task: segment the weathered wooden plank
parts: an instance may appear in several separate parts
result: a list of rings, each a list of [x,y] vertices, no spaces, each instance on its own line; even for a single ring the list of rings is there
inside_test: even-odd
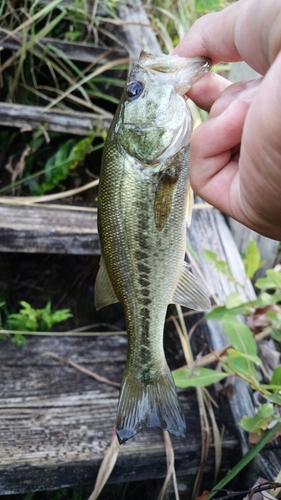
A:
[[[142,49],[161,52],[161,48],[151,27],[146,13],[143,7],[141,0],[136,0],[133,2],[126,2],[117,6],[118,17],[125,22],[122,28],[123,33],[126,40],[126,47],[133,60],[138,57]]]
[[[229,222],[232,233],[237,246],[241,252],[245,253],[249,241],[253,240],[257,243],[262,259],[264,263],[261,269],[257,273],[258,276],[264,273],[265,270],[273,267],[275,263],[279,248],[280,242],[271,239],[261,235],[254,231],[244,226],[238,222],[233,219],[229,219]]]
[[[117,58],[126,57],[127,53],[121,46],[120,48],[114,47],[97,47],[93,45],[76,42],[72,42],[54,39],[52,38],[43,38],[31,47],[36,49],[39,52],[51,53],[56,57],[60,57],[62,56],[71,60],[80,61],[97,64],[104,64]],[[15,51],[19,50],[22,44],[23,39],[22,35],[18,34],[11,36],[6,30],[5,32],[0,30],[0,48]],[[25,42],[29,41],[33,38],[29,35],[27,35]]]
[[[96,129],[98,125],[101,128],[108,128],[110,124],[111,118],[109,113],[103,117],[92,113],[81,112],[77,113],[73,111],[52,110],[44,111],[44,108],[37,106],[30,106],[0,102],[0,125],[20,128],[25,130],[39,129],[46,125],[48,130],[71,134],[88,136],[91,129]],[[97,132],[98,137],[102,133]]]
[[[79,210],[79,207],[70,209],[55,207],[50,209],[40,205],[32,206],[0,205],[0,251],[5,252],[53,253],[60,254],[66,253],[73,254],[96,255],[100,253],[100,247],[97,229],[97,213],[92,210]]]
[[[118,394],[116,388],[101,383],[45,354],[50,351],[76,362],[112,380],[120,382],[126,355],[126,337],[119,335],[108,337],[74,337],[61,339],[53,337],[29,338],[25,347],[17,348],[7,343],[0,351],[0,451],[0,494],[8,494],[82,484],[94,482],[98,469],[114,431]],[[138,435],[121,447],[117,463],[109,482],[118,482],[160,477],[164,477],[166,472],[166,460],[162,432],[154,429]],[[180,398],[187,421],[187,439],[173,438],[177,470],[178,474],[195,474],[199,465],[201,449],[199,415],[194,391],[183,391]],[[227,426],[223,441],[223,471],[233,466],[238,452],[238,443],[231,429]],[[212,447],[206,465],[206,472],[214,470],[214,452]],[[218,422],[221,426],[227,416],[217,411]]]

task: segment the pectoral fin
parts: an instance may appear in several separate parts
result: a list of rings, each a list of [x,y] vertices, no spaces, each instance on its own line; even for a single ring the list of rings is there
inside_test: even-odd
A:
[[[114,291],[104,263],[103,257],[101,257],[99,270],[96,278],[95,287],[95,306],[97,310],[98,310],[108,305],[118,302],[118,299]]]
[[[158,231],[162,231],[171,211],[173,199],[174,192],[178,178],[178,174],[170,175],[166,174],[162,174],[159,180],[155,196],[154,207],[154,214],[156,227]]]
[[[186,262],[184,262],[182,272],[176,289],[173,297],[172,302],[195,310],[202,311],[207,311],[210,309],[211,305],[209,298],[200,286],[197,281],[195,277],[191,272]]]

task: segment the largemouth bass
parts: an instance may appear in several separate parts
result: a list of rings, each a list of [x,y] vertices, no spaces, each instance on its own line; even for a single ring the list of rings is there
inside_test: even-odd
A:
[[[97,310],[120,300],[124,308],[128,338],[128,350],[117,414],[117,436],[121,444],[143,429],[157,426],[177,436],[184,436],[186,424],[179,403],[173,379],[166,362],[163,347],[163,330],[168,303],[176,303],[197,310],[208,310],[210,306],[209,298],[200,287],[184,261],[187,195],[189,186],[189,143],[192,130],[192,118],[185,94],[194,82],[210,69],[210,61],[200,57],[190,59],[142,52],[137,64],[129,76],[117,110],[107,135],[103,156],[99,192],[98,221],[102,252],[100,266],[96,281],[95,298]]]

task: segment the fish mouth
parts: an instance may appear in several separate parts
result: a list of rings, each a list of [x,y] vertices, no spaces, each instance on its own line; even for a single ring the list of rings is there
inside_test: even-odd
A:
[[[172,55],[158,54],[145,51],[142,51],[139,58],[138,66],[146,70],[153,81],[160,83],[162,80],[166,85],[171,84],[177,93],[183,96],[187,92],[188,92],[193,84],[203,76],[203,74],[209,72],[211,68],[211,60],[205,57],[183,58],[176,55]]]

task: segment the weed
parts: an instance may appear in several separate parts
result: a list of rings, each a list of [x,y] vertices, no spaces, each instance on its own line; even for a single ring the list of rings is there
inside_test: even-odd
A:
[[[281,271],[277,270],[267,270],[267,277],[258,279],[254,285],[262,291],[256,300],[245,301],[244,296],[237,292],[231,294],[227,297],[225,305],[214,307],[212,311],[205,316],[210,320],[221,320],[225,332],[230,342],[224,355],[216,354],[217,361],[219,361],[223,371],[209,370],[195,366],[193,370],[189,368],[183,368],[174,372],[174,380],[179,387],[206,386],[214,381],[218,381],[231,374],[239,377],[248,382],[254,390],[259,392],[264,398],[281,407],[281,398],[280,394],[281,388],[281,365],[274,371],[272,377],[267,380],[267,384],[261,383],[256,367],[260,368],[265,375],[267,373],[258,354],[256,341],[253,332],[256,325],[263,326],[262,331],[271,336],[277,341],[281,341],[281,309],[279,305],[281,301]],[[252,241],[248,245],[244,259],[245,275],[251,279],[262,264],[256,243]],[[227,263],[218,259],[216,253],[205,251],[205,257],[212,262],[216,269],[245,291],[245,283],[238,283],[233,277]],[[267,403],[265,407],[265,414],[268,418],[269,407]],[[236,317],[243,315],[247,324]],[[277,419],[272,412],[271,420]],[[253,326],[251,330],[248,325]],[[261,323],[261,316],[264,322]],[[271,289],[271,293],[266,292]],[[261,422],[262,427],[265,422]]]
[[[28,303],[21,300],[20,305],[22,306],[18,313],[8,313],[5,321],[1,328],[1,315],[0,318],[0,334],[2,329],[6,332],[0,336],[1,340],[6,339],[10,329],[10,331],[29,332],[41,332],[48,331],[52,328],[54,324],[64,321],[73,316],[69,309],[61,309],[54,312],[51,311],[51,302],[49,301],[45,307],[41,309],[35,309]],[[15,346],[24,345],[25,343],[25,337],[21,334],[17,334],[10,337]],[[2,302],[0,305],[0,309],[4,307],[6,303]]]
[[[146,5],[150,21],[158,38],[162,50],[166,53],[170,53],[183,37],[198,17],[209,12],[217,11],[226,6],[227,2],[223,0],[153,0],[147,0]]]
[[[114,68],[118,68],[118,61],[113,60],[108,64],[108,58],[112,50],[107,44],[108,40],[105,30],[100,43],[99,38],[99,29],[105,22],[110,23],[107,10],[103,12],[106,17],[104,22],[102,15],[87,10],[85,2],[77,1],[73,4],[59,0],[53,0],[44,6],[38,2],[24,1],[24,8],[19,8],[17,1],[12,5],[8,2],[4,2],[2,9],[2,25],[0,31],[1,40],[5,47],[12,43],[13,51],[10,56],[5,54],[0,71],[7,100],[24,104],[45,105],[66,91],[65,100],[65,106],[77,102],[80,108],[85,107],[95,112],[95,107],[89,96],[115,102],[119,101],[107,91],[106,86],[112,87],[115,83],[112,72]],[[85,38],[92,43],[92,55],[83,52],[83,46],[66,46],[65,50],[61,49],[58,40],[85,42]],[[98,74],[104,76],[95,78],[94,68],[98,68]],[[116,86],[120,87],[120,78],[116,79]],[[75,91],[69,90],[75,86]],[[109,9],[112,16],[113,11]],[[110,69],[110,74],[106,73]]]

